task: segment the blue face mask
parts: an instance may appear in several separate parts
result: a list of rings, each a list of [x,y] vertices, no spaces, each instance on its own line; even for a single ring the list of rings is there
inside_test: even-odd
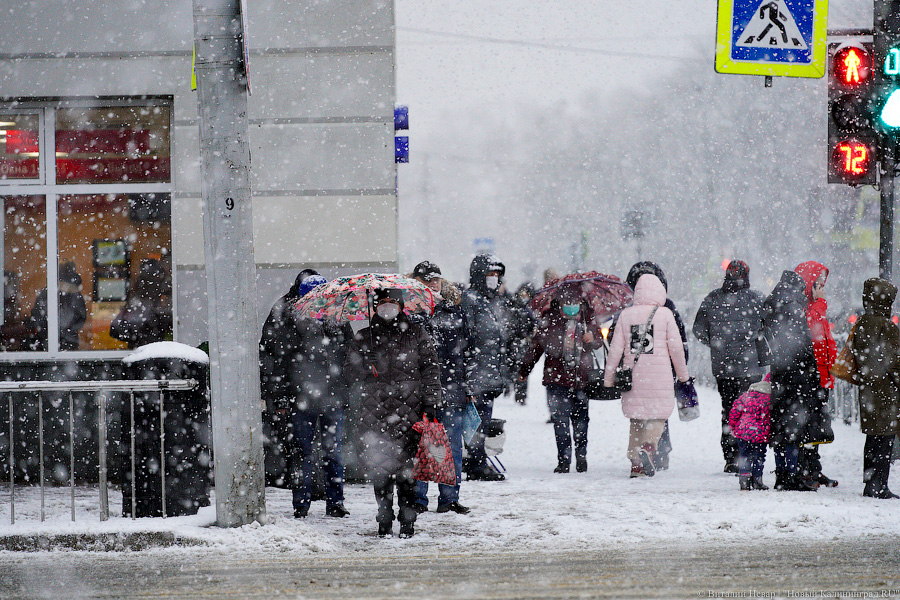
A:
[[[563,305],[562,311],[566,316],[571,317],[577,316],[580,310],[580,305],[577,304],[573,305]]]

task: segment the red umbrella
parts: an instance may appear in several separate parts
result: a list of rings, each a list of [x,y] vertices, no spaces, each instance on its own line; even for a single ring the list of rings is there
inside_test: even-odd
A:
[[[602,320],[615,314],[632,304],[633,291],[626,283],[616,276],[591,271],[591,272],[570,274],[547,282],[535,295],[531,303],[532,308],[540,314],[544,314],[550,308],[552,301],[563,295],[569,297],[576,295],[589,303],[593,310],[595,319]]]

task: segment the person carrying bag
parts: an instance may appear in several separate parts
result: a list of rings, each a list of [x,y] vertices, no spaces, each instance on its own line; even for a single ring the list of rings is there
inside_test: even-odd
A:
[[[622,393],[622,409],[625,416],[630,419],[630,435],[627,455],[631,463],[631,477],[653,476],[656,470],[652,458],[666,421],[675,409],[675,389],[672,373],[673,366],[678,381],[685,383],[690,379],[680,333],[671,310],[665,307],[666,291],[658,276],[644,273],[635,284],[634,304],[622,311],[611,343],[608,364],[623,362],[623,370],[631,370],[632,384],[629,390]],[[617,371],[609,368],[604,375],[604,385],[613,388]],[[635,369],[639,358],[641,369]]]

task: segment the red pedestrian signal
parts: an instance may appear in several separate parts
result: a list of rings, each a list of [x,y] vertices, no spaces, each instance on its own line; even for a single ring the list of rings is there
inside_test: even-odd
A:
[[[870,175],[874,165],[869,145],[856,140],[844,140],[837,143],[832,150],[831,163],[831,169],[845,182],[857,182]]]
[[[828,182],[854,185],[875,184],[877,180],[877,137],[872,118],[872,94],[874,77],[874,54],[871,42],[860,35],[845,42],[829,44],[829,51],[828,156]]]
[[[868,83],[873,76],[873,55],[864,48],[856,46],[845,46],[834,53],[832,61],[832,75],[836,81],[845,86],[854,87]]]

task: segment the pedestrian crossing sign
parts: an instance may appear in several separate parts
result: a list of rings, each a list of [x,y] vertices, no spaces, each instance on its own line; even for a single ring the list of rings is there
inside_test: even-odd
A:
[[[718,9],[715,70],[720,73],[819,78],[825,75],[827,47],[827,18],[828,0],[719,0]]]

